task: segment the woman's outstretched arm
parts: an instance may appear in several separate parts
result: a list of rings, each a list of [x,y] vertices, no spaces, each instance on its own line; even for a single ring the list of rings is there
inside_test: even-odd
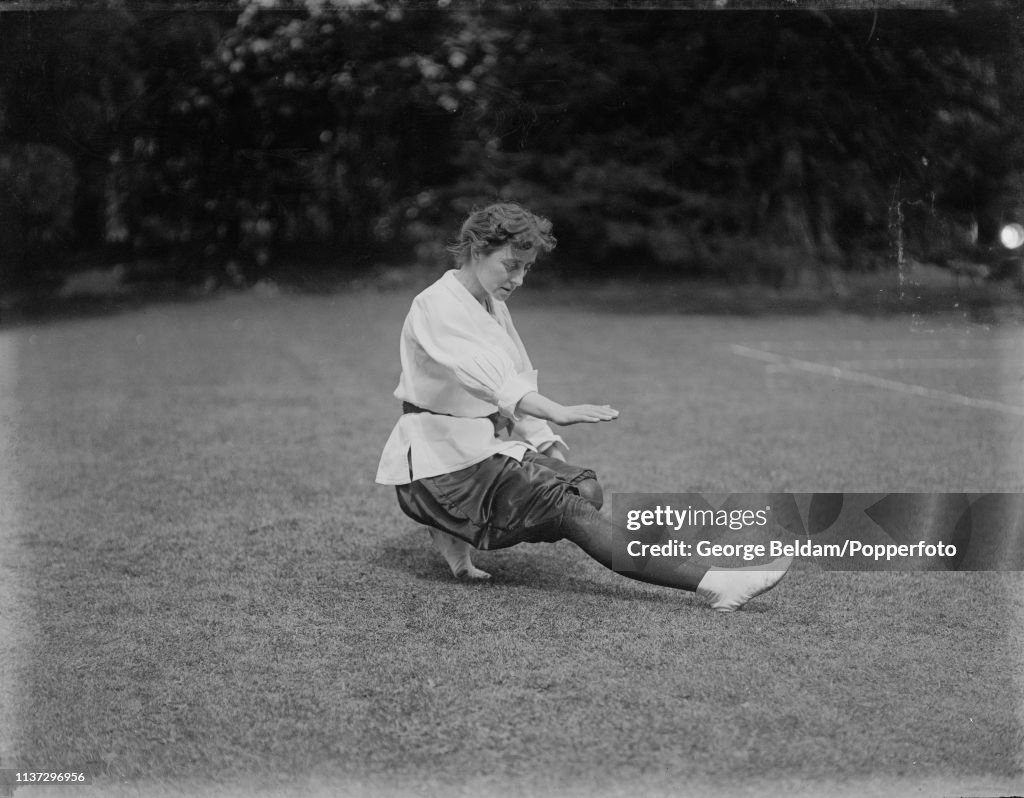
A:
[[[595,423],[614,420],[618,417],[619,412],[608,405],[583,404],[579,405],[563,405],[552,400],[537,392],[529,392],[520,399],[516,407],[516,412],[541,418],[560,426],[565,426],[578,423]]]

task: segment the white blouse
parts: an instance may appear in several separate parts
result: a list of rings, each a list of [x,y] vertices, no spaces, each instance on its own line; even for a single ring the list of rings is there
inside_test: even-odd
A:
[[[515,407],[524,395],[537,389],[537,376],[504,303],[492,300],[493,315],[487,312],[450,270],[414,299],[402,329],[400,345],[401,375],[395,398],[435,412],[402,414],[386,443],[376,475],[377,483],[395,485],[459,470],[501,453],[520,461],[525,452],[561,440],[541,418],[515,415]],[[498,438],[489,416],[497,411],[515,422],[509,434]]]

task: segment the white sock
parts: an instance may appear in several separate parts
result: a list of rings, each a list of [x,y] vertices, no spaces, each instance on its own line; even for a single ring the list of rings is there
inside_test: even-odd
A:
[[[735,568],[724,568],[710,567],[697,587],[697,594],[708,600],[712,608],[720,612],[734,612],[755,597],[773,588],[785,575],[793,561],[793,557],[782,557],[764,565]]]

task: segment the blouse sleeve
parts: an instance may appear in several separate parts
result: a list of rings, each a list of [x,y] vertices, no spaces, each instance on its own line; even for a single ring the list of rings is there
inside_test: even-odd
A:
[[[515,438],[522,440],[539,450],[551,442],[560,442],[568,452],[569,448],[561,436],[553,432],[548,423],[541,419],[524,414],[514,426],[511,433]]]
[[[413,305],[407,320],[407,329],[412,339],[430,359],[451,372],[457,382],[472,395],[497,407],[503,415],[516,420],[515,407],[525,394],[537,391],[537,372],[533,370],[519,372],[514,361],[506,352],[481,344],[479,332],[461,313],[444,313],[444,307],[431,312],[418,300]]]

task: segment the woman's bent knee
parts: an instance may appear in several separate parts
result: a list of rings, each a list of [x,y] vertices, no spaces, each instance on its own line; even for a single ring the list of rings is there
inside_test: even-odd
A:
[[[580,496],[597,509],[601,509],[603,505],[603,492],[599,483],[594,479],[585,479],[576,485]]]

